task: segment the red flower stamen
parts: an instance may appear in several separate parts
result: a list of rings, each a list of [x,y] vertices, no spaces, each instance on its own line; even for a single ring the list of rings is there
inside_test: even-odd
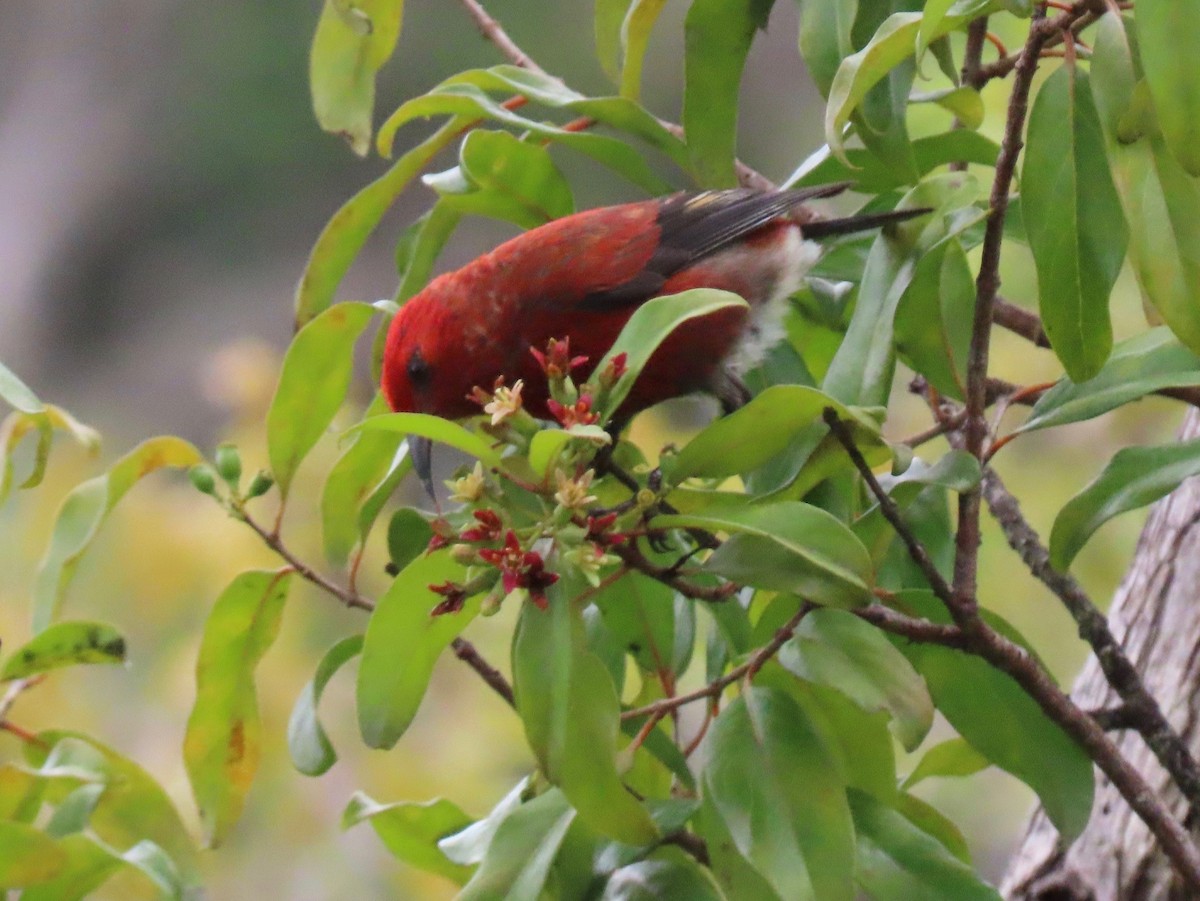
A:
[[[441,595],[444,599],[431,610],[431,616],[439,616],[460,611],[464,604],[467,596],[463,587],[452,582],[447,581],[439,585],[428,585],[429,590],[436,594]]]
[[[557,401],[552,398],[547,400],[547,408],[565,430],[577,425],[591,425],[599,421],[599,415],[591,409],[592,396],[586,393],[581,395],[575,404],[568,406]]]
[[[473,516],[481,525],[462,531],[459,536],[461,540],[469,542],[487,542],[498,540],[501,536],[503,525],[502,521],[495,511],[487,508],[473,511]]]
[[[536,348],[531,346],[530,351],[549,381],[560,380],[566,378],[572,370],[586,363],[589,357],[582,355],[570,356],[569,336],[560,340],[551,338],[544,353]]]
[[[501,570],[503,589],[507,594],[522,587],[529,592],[531,601],[541,609],[545,609],[548,604],[544,590],[558,581],[558,574],[546,571],[540,554],[533,551],[523,551],[514,532],[510,529],[506,534],[504,546],[498,549],[480,549],[479,554],[480,558]]]

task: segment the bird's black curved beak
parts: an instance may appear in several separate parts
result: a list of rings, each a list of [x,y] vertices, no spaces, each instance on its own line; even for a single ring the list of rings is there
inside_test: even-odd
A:
[[[437,501],[432,478],[432,440],[428,438],[410,435],[408,439],[410,453],[413,463],[413,469],[424,487],[431,500]]]

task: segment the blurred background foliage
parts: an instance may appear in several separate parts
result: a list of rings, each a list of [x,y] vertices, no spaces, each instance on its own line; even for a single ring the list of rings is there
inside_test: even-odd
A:
[[[266,462],[262,423],[291,325],[291,295],[313,240],[332,211],[385,167],[380,159],[359,160],[313,121],[307,87],[307,54],[319,4],[110,0],[66,5],[13,0],[0,7],[0,358],[45,397],[102,431],[108,461],[151,434],[175,433],[210,449],[220,439],[238,443],[249,471]],[[322,652],[335,638],[361,630],[364,619],[297,583],[287,606],[282,634],[258,672],[267,755],[242,820],[225,846],[204,856],[210,898],[450,897],[450,883],[398,867],[365,825],[340,834],[337,820],[351,793],[360,787],[377,799],[497,799],[530,765],[518,720],[461,663],[444,659],[416,723],[393,752],[363,749],[354,727],[350,677],[338,675],[323,700],[324,720],[342,759],[327,776],[308,780],[289,766],[284,741],[288,712]],[[18,703],[12,718],[30,730],[68,725],[88,731],[153,771],[194,826],[196,821],[180,753],[201,627],[212,601],[234,573],[251,566],[274,566],[274,557],[178,475],[159,475],[124,501],[85,560],[67,601],[70,615],[118,623],[130,642],[128,667],[67,670]],[[779,180],[821,143],[822,106],[796,51],[798,6],[780,2],[750,56],[743,84],[739,156]],[[1152,399],[1092,422],[1025,436],[997,457],[998,468],[1044,536],[1054,512],[1095,474],[1117,446],[1168,440],[1180,413],[1170,402]],[[63,441],[44,484],[0,507],[0,638],[11,647],[29,637],[29,588],[59,502],[72,485],[97,471],[97,462]],[[395,56],[378,81],[380,116],[460,69],[500,62],[456,4],[411,2]],[[982,600],[1008,617],[1034,643],[1060,679],[1069,682],[1084,658],[1071,621],[1015,560],[994,528],[984,534]],[[540,64],[586,94],[612,93],[591,51],[591,8],[584,0],[547,4],[497,0],[488,8]],[[1013,778],[993,769],[969,783],[933,779],[921,787],[967,834],[983,875],[996,877],[1033,795]],[[429,202],[419,186],[402,196],[343,284],[342,298],[373,299],[392,291],[395,237]],[[659,115],[677,120],[682,87],[682,0],[666,7],[646,59],[644,102]],[[1133,513],[1103,527],[1072,568],[1095,598],[1109,597],[1132,553],[1142,515]],[[993,352],[996,374],[1022,384],[1060,376],[1053,357],[1001,332]],[[709,415],[704,403],[684,399],[639,420],[634,437],[647,448],[660,446]],[[512,233],[508,225],[471,220],[455,234],[438,269],[457,266]],[[306,559],[319,559],[315,484],[297,486],[288,541]],[[1036,288],[1028,250],[1010,244],[1002,273],[1006,297],[1026,304]],[[557,159],[574,183],[580,208],[624,199],[610,179],[587,178],[565,154]],[[1144,324],[1136,287],[1126,271],[1113,297],[1118,340]],[[490,659],[505,661],[512,612],[474,625],[470,636]],[[900,400],[888,433],[900,438],[927,426],[921,403]],[[304,466],[313,473],[328,467],[337,451],[331,439]],[[137,897],[134,881],[115,879],[100,897]],[[1001,106],[996,98],[982,131],[998,138]],[[920,117],[945,114],[917,109],[911,122],[914,138],[925,132]],[[352,394],[363,404],[372,390],[363,373]]]

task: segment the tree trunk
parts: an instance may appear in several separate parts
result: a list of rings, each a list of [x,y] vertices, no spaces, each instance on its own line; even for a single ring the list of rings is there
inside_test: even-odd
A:
[[[1155,506],[1141,535],[1134,559],[1113,601],[1109,616],[1111,627],[1166,716],[1194,752],[1200,749],[1200,717],[1196,698],[1200,685],[1200,533],[1200,478],[1192,478]],[[1155,840],[1108,781],[1099,771],[1093,812],[1084,833],[1067,849],[1060,847],[1057,833],[1039,808],[1032,817],[1023,840],[1010,864],[1001,889],[1006,898],[1018,901],[1163,901],[1187,898]],[[1187,814],[1185,800],[1137,733],[1129,730],[1117,735],[1119,748],[1181,820]],[[1090,657],[1074,687],[1073,697],[1084,710],[1114,707],[1120,702],[1106,682],[1094,657]],[[1200,436],[1200,413],[1191,409],[1181,430],[1180,439]]]

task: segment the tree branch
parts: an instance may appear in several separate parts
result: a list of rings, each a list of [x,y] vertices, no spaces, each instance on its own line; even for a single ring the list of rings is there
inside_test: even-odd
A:
[[[845,449],[881,507],[881,511],[908,549],[911,557],[925,575],[933,591],[946,606],[961,631],[965,649],[982,658],[1014,679],[1043,711],[1083,748],[1093,762],[1102,770],[1158,840],[1175,868],[1193,892],[1200,892],[1200,854],[1189,835],[1134,767],[1124,757],[1099,724],[1072,702],[1028,651],[996,632],[979,617],[977,602],[972,594],[967,607],[958,591],[952,589],[933,564],[926,550],[905,523],[894,501],[884,492],[841,421],[831,407],[825,411],[825,421]]]
[[[1078,624],[1080,636],[1089,644],[1106,679],[1124,703],[1125,723],[1139,732],[1190,803],[1194,816],[1200,817],[1200,768],[1181,737],[1169,724],[1156,701],[1147,690],[1139,674],[1110,630],[1107,620],[1071,575],[1058,572],[1051,566],[1048,551],[1035,531],[1022,514],[1016,498],[1007,490],[995,470],[987,467],[983,473],[983,493],[993,516],[1000,526],[1009,544],[1017,553],[1031,573],[1057,596]]]
[[[982,257],[976,283],[976,301],[967,366],[966,410],[963,432],[966,450],[982,462],[987,431],[986,413],[990,341],[993,310],[1000,283],[999,269],[1004,223],[1016,162],[1023,145],[1023,133],[1031,88],[1041,50],[1051,34],[1045,30],[1044,7],[1036,13],[1024,48],[1015,68],[1015,78],[989,202],[990,210],[982,246]],[[976,488],[959,494],[953,586],[956,607],[974,616],[976,602],[978,551],[980,540],[980,491]]]
[[[744,678],[750,680],[766,662],[770,660],[791,637],[802,620],[816,606],[805,601],[796,614],[777,630],[770,642],[758,649],[747,662],[735,668],[702,688],[687,694],[666,698],[641,707],[626,711],[621,714],[621,720],[635,719],[644,716],[659,718],[685,705],[701,699],[718,697],[726,687]]]

